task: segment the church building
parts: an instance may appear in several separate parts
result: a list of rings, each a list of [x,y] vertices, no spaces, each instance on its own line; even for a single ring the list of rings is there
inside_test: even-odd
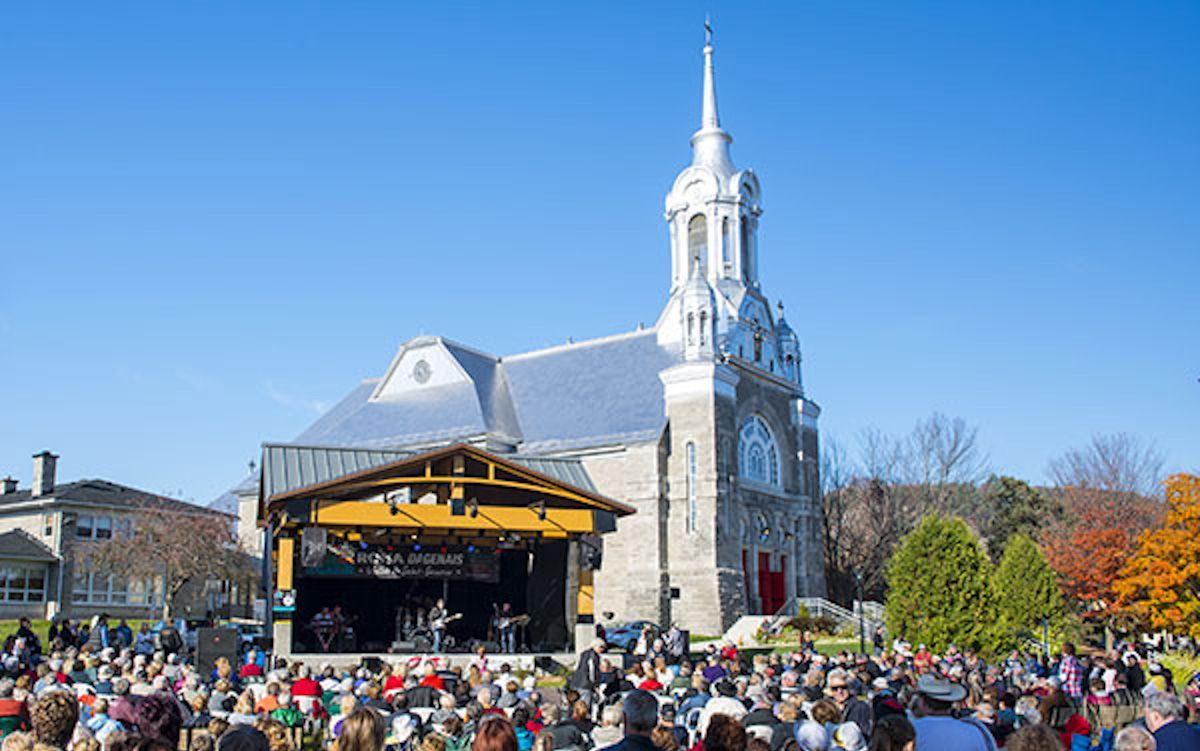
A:
[[[666,304],[653,327],[523,353],[499,356],[437,336],[418,336],[404,343],[381,375],[367,378],[294,440],[270,449],[337,449],[417,454],[462,444],[507,460],[505,465],[569,467],[571,484],[620,503],[614,531],[596,538],[602,550],[580,575],[577,621],[646,619],[703,634],[720,634],[742,614],[774,613],[793,597],[825,595],[818,473],[818,406],[804,394],[798,338],[784,318],[782,304],[772,306],[760,277],[759,224],[763,215],[763,191],[753,170],[736,168],[730,150],[732,139],[718,118],[711,39],[704,45],[701,126],[691,137],[691,161],[679,174],[664,199],[671,265]],[[234,490],[242,501],[243,529],[251,529],[263,507],[262,488],[252,481]]]

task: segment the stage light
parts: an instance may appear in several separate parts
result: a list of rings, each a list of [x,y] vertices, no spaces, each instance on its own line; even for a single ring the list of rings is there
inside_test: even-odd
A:
[[[360,547],[363,551],[368,549],[368,545],[365,541],[361,541],[363,542],[360,542]]]
[[[467,546],[467,551],[470,553],[474,553],[476,549],[476,547],[472,544]]]
[[[421,548],[420,544],[415,544],[412,546],[414,551],[418,552],[422,549]]]
[[[536,513],[539,521],[543,521],[546,519],[547,507],[545,500],[540,500],[528,505],[528,508]]]
[[[410,539],[414,541],[418,540],[418,534],[414,533],[410,535]]]
[[[466,502],[466,506],[468,513],[471,518],[477,518],[479,511],[478,499],[473,498]]]
[[[447,552],[447,548],[444,546],[443,545],[440,549],[441,554],[442,553],[446,553]]]

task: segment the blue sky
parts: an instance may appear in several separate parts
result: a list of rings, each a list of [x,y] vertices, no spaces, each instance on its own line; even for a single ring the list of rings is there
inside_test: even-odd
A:
[[[764,188],[760,270],[768,296],[784,299],[803,346],[806,389],[822,405],[824,434],[848,442],[866,426],[900,433],[935,409],[975,423],[995,468],[1040,482],[1047,459],[1099,432],[1128,431],[1160,446],[1173,469],[1199,467],[1200,193],[1200,4],[1090,2],[926,2],[418,4],[281,2],[10,4],[0,11],[0,66],[7,82],[0,103],[0,470],[29,483],[31,454],[46,447],[61,454],[61,478],[98,476],[206,502],[240,479],[262,440],[288,440],[365,376],[381,374],[401,341],[435,332],[498,354],[626,330],[655,319],[667,295],[669,263],[661,200],[689,156],[687,139],[699,124],[702,18],[710,10],[716,27],[718,94],[736,163],[756,169]]]

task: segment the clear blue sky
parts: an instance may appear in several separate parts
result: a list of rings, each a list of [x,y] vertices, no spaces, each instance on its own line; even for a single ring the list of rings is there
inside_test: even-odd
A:
[[[669,268],[662,202],[699,120],[702,18],[711,9],[716,31],[719,100],[737,164],[755,168],[765,188],[761,265],[766,293],[784,300],[803,347],[807,391],[822,405],[824,434],[847,440],[868,425],[899,433],[935,409],[976,423],[996,468],[1038,481],[1048,458],[1101,432],[1128,431],[1159,445],[1174,469],[1200,466],[1200,295],[1200,4],[1193,2],[886,2],[441,4],[381,2],[9,3],[0,13],[0,358],[0,469],[29,483],[31,454],[46,447],[60,453],[62,479],[98,476],[207,502],[242,477],[261,440],[288,440],[365,376],[382,374],[399,343],[418,333],[439,333],[500,355],[652,323],[666,298]]]

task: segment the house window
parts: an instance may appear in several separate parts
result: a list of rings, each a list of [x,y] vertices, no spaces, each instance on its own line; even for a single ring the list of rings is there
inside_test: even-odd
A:
[[[0,601],[11,602],[43,602],[45,598],[46,570],[44,566],[35,566],[20,564],[7,564],[0,568]]]
[[[80,604],[149,605],[155,604],[161,591],[160,583],[155,579],[126,578],[92,571],[76,570],[72,595],[72,602]]]
[[[685,451],[686,473],[687,513],[686,520],[686,532],[691,533],[696,533],[698,522],[696,467],[696,450],[694,442],[687,442]]]
[[[739,433],[739,472],[742,477],[754,481],[779,486],[779,459],[777,446],[771,431],[765,422],[758,415],[752,415],[743,425]]]
[[[112,516],[95,516],[87,514],[81,514],[77,517],[76,528],[76,537],[81,538],[102,540],[111,538],[113,534],[114,521]]]

